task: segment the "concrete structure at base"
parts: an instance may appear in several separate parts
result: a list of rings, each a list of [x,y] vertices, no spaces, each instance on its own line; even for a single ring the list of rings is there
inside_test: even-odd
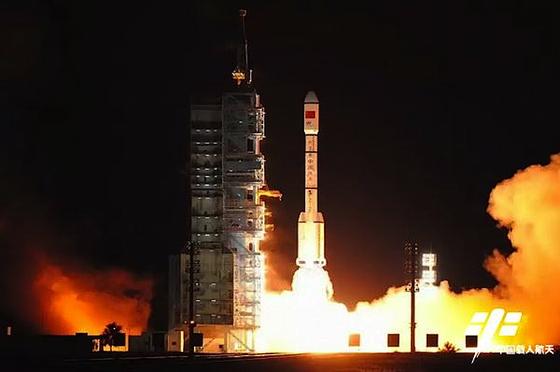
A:
[[[270,190],[266,187],[264,166],[265,162],[260,143],[264,138],[265,112],[258,95],[251,84],[251,71],[248,66],[246,37],[239,49],[237,66],[232,75],[235,83],[232,89],[222,95],[221,104],[191,104],[191,152],[190,156],[191,204],[191,242],[195,243],[194,273],[194,318],[196,322],[196,332],[203,333],[203,345],[198,351],[252,352],[257,349],[255,334],[260,324],[261,299],[264,289],[264,260],[260,250],[260,242],[264,239],[266,226],[264,196],[280,197],[280,192]],[[188,336],[189,308],[189,254],[183,253],[169,257],[169,328],[170,334],[183,329]],[[245,12],[241,12],[243,36]]]

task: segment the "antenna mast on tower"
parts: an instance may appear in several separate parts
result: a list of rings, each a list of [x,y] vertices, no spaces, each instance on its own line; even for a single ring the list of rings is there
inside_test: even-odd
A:
[[[232,73],[232,77],[238,87],[243,82],[250,86],[252,79],[252,70],[249,69],[248,60],[248,44],[246,35],[245,22],[245,17],[248,12],[244,9],[240,9],[239,14],[241,19],[242,37],[242,43],[238,44],[237,57],[237,65]]]

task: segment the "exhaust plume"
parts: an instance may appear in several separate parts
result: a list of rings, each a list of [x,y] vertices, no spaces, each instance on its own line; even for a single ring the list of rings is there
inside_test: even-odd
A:
[[[494,345],[507,344],[522,344],[527,345],[560,343],[560,320],[556,315],[560,310],[560,293],[552,286],[560,277],[560,153],[551,157],[551,164],[530,166],[497,185],[490,194],[488,211],[501,227],[507,228],[514,252],[506,256],[496,250],[484,261],[484,267],[498,280],[498,285],[491,289],[483,288],[454,293],[446,280],[438,286],[422,288],[416,297],[417,340],[418,350],[423,350],[423,337],[429,333],[438,333],[441,347],[447,340],[465,351],[465,332],[475,312],[489,312],[499,307],[508,312],[523,312],[523,317],[516,334],[505,341],[496,336],[491,340]],[[353,312],[328,297],[299,296],[298,292],[314,291],[315,282],[302,277],[294,278],[297,288],[293,287],[293,291],[267,292],[263,304],[262,349],[269,351],[387,351],[387,333],[400,333],[400,347],[392,350],[407,351],[409,343],[410,299],[404,287],[390,288],[384,297],[370,302],[359,302]],[[348,347],[349,334],[360,334],[361,343],[358,349]]]

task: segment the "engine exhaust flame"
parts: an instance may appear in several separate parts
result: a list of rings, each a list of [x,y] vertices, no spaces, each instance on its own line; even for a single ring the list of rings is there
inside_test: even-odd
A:
[[[531,166],[497,185],[491,192],[488,211],[499,225],[508,229],[514,252],[507,257],[496,250],[484,261],[484,266],[500,283],[493,289],[476,289],[455,293],[450,290],[448,282],[443,280],[438,286],[422,288],[416,297],[417,350],[437,351],[437,348],[426,348],[422,338],[429,333],[439,333],[440,348],[447,340],[466,352],[465,335],[473,314],[480,312],[491,312],[495,309],[524,313],[515,336],[502,337],[497,334],[483,341],[487,351],[491,344],[547,344],[560,343],[560,318],[554,315],[560,311],[560,294],[550,285],[560,278],[560,161],[559,154],[552,156],[550,164]],[[310,273],[299,268],[294,275],[291,291],[267,292],[263,302],[262,326],[260,330],[261,347],[263,351],[327,352],[334,351],[408,351],[409,339],[409,294],[404,287],[389,289],[384,297],[370,302],[360,302],[352,312],[332,299],[332,285],[326,271]],[[387,333],[400,333],[400,348],[387,348]],[[360,334],[360,347],[348,347],[349,334]]]

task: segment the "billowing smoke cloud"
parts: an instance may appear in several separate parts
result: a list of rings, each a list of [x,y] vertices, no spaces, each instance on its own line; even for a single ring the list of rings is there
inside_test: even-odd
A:
[[[0,326],[13,326],[14,334],[35,333],[73,334],[77,332],[87,332],[91,334],[99,334],[109,322],[115,321],[123,326],[126,333],[139,333],[147,328],[152,294],[152,279],[142,278],[121,269],[108,267],[106,263],[93,260],[91,250],[98,247],[94,242],[80,251],[76,246],[93,239],[94,229],[82,228],[79,237],[66,225],[57,223],[52,211],[45,207],[35,198],[24,192],[11,189],[0,195],[0,299]]]
[[[529,318],[527,324],[529,334],[551,341],[560,342],[560,319],[557,315],[560,311],[560,292],[553,286],[560,278],[560,154],[552,155],[550,164],[544,166],[534,165],[520,171],[511,178],[498,184],[491,193],[488,211],[501,225],[509,230],[508,236],[515,251],[506,257],[496,250],[485,262],[485,267],[500,281],[496,291],[524,309]]]
[[[38,263],[37,274],[33,283],[32,292],[39,306],[40,314],[35,320],[43,332],[54,334],[72,334],[76,332],[87,332],[91,334],[100,334],[108,323],[115,321],[122,326],[125,332],[131,334],[139,334],[146,329],[150,312],[150,301],[152,297],[152,282],[148,279],[139,279],[127,272],[116,269],[92,272],[65,269],[49,262],[46,258],[41,258]]]

